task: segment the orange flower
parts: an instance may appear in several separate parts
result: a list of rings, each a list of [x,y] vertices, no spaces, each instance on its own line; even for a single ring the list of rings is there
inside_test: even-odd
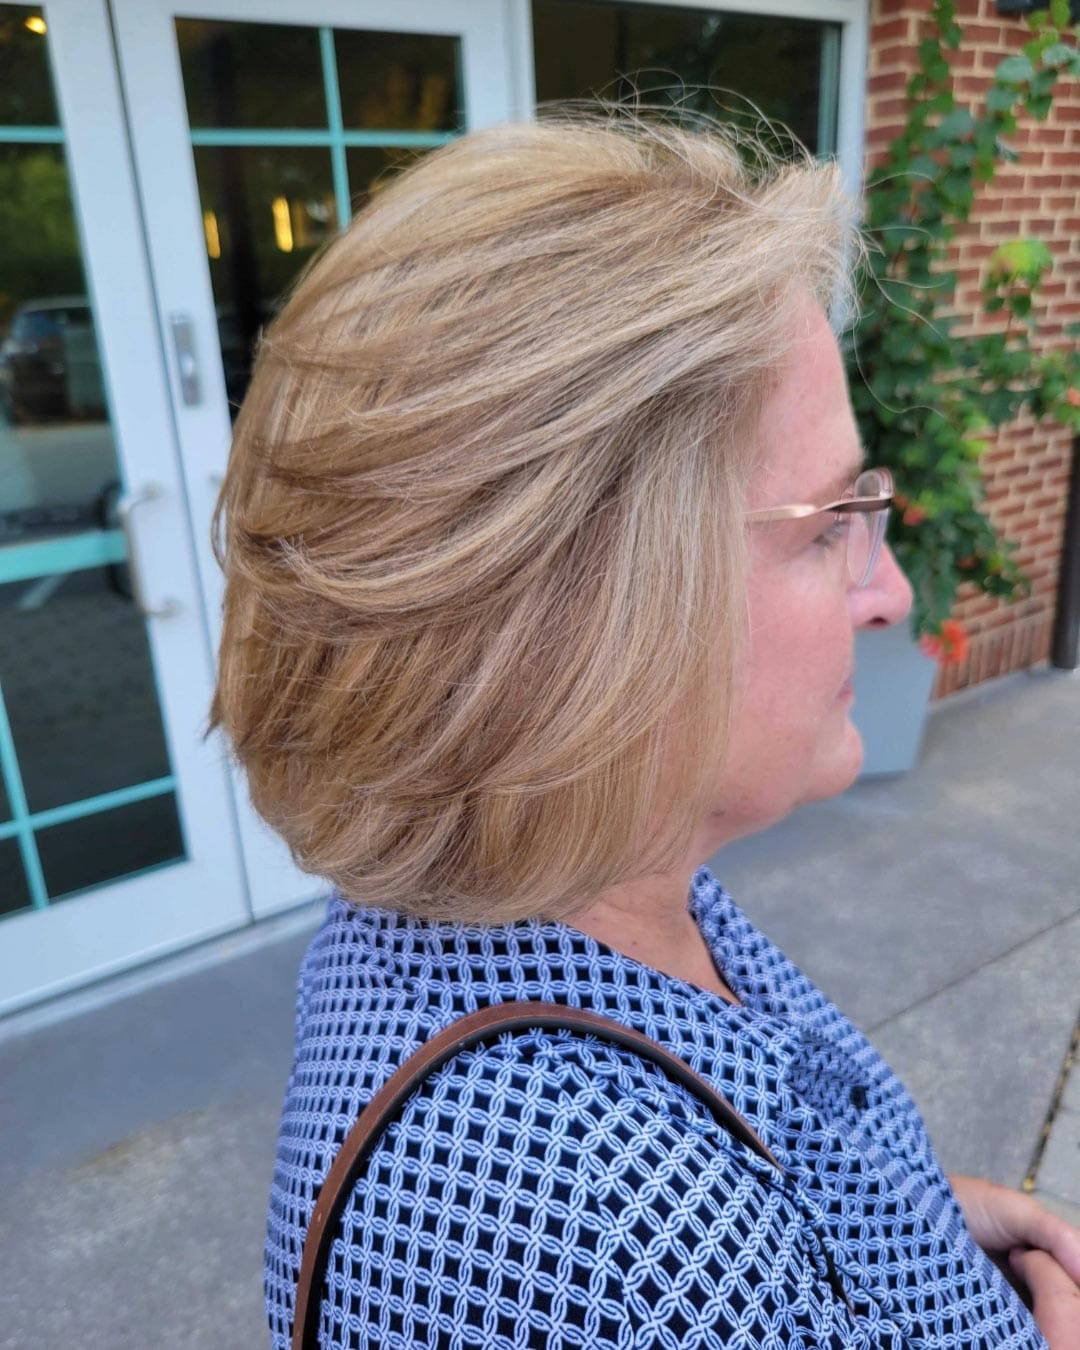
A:
[[[1066,395],[1066,401],[1071,405],[1075,407],[1080,407],[1080,389],[1070,388]]]
[[[944,665],[962,663],[967,653],[969,642],[968,633],[958,621],[950,619],[942,623],[938,634],[926,634],[919,641],[924,652]]]
[[[917,526],[923,523],[927,517],[926,512],[921,508],[915,505],[910,505],[904,510],[902,518],[904,524],[911,526]]]

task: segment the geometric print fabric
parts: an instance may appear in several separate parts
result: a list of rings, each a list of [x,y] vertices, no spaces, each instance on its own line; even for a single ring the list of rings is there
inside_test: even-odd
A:
[[[603,1012],[661,1042],[714,1084],[752,1124],[784,1168],[783,1176],[720,1128],[699,1099],[632,1052],[575,1031],[509,1033],[457,1056],[425,1081],[383,1135],[349,1200],[332,1247],[321,1304],[320,1343],[329,1350],[365,1350],[660,1347],[664,1349],[984,1347],[1032,1350],[1046,1345],[1018,1296],[971,1239],[910,1095],[865,1038],[739,910],[706,869],[692,881],[690,910],[741,1007],[619,954],[565,924],[535,921],[499,926],[435,924],[333,900],[300,968],[295,1052],[282,1115],[267,1231],[265,1289],[273,1347],[287,1350],[303,1237],[319,1186],[360,1109],[412,1050],[463,1013],[506,1000],[540,999]]]

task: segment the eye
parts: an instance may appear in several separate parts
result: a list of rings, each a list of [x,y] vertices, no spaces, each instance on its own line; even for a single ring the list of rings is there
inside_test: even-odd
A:
[[[822,548],[830,550],[846,543],[852,517],[846,513],[835,513],[831,518],[828,528],[815,537],[814,543]]]

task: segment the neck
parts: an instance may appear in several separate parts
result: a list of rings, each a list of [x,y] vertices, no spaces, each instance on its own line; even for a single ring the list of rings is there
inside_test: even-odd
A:
[[[739,1000],[723,979],[687,906],[694,866],[671,873],[647,876],[611,888],[597,895],[584,910],[574,916],[572,923],[581,931],[617,951],[652,968],[705,989],[737,1004]]]

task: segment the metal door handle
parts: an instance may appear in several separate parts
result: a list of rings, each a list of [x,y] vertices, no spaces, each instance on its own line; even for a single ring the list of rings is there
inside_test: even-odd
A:
[[[169,598],[159,607],[152,607],[147,604],[139,572],[132,518],[137,507],[162,497],[162,488],[150,483],[139,493],[122,496],[117,505],[117,512],[125,537],[128,564],[134,601],[141,614],[149,618],[162,618],[171,617],[180,611],[180,604]]]

